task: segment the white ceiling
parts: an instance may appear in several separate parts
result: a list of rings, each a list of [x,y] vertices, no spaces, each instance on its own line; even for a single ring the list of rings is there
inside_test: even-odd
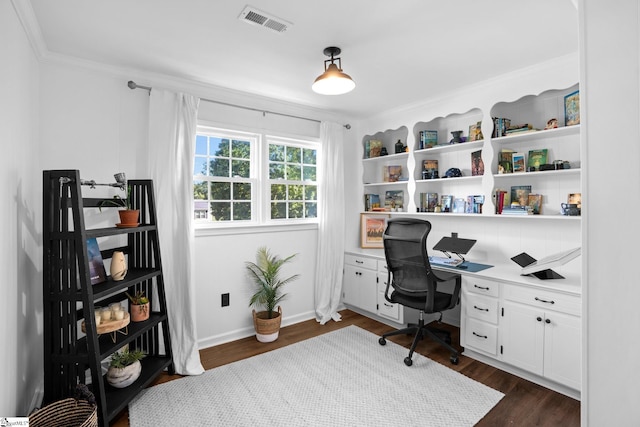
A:
[[[80,58],[140,72],[152,72],[262,95],[359,117],[363,117],[392,108],[413,103],[511,71],[578,51],[578,14],[573,0],[326,0],[320,1],[282,0],[30,0],[48,53]],[[338,96],[322,96],[310,91],[314,79],[323,72],[324,50],[328,46],[340,46],[343,70],[358,84],[353,92]],[[279,33],[240,21],[238,17],[247,4],[294,24],[285,33]]]

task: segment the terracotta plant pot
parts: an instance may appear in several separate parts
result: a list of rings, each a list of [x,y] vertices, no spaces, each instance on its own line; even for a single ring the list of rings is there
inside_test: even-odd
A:
[[[122,388],[126,387],[130,385],[138,379],[140,375],[142,367],[140,361],[136,361],[133,363],[123,368],[117,368],[110,366],[107,372],[106,378],[108,383],[112,386],[116,388]]]
[[[139,223],[139,216],[140,210],[119,210],[118,212],[120,219],[120,224],[118,225],[125,226],[137,226]]]
[[[136,322],[141,322],[149,319],[150,311],[150,303],[138,305],[130,304],[130,313],[131,321]]]
[[[267,311],[257,312],[253,309],[253,317],[257,340],[261,342],[270,342],[275,341],[278,337],[281,324],[282,314],[281,306],[278,306],[273,318],[269,319]]]

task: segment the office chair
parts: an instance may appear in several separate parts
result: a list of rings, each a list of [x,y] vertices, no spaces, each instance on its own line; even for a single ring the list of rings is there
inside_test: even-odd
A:
[[[425,327],[424,314],[440,313],[439,321],[441,321],[443,311],[454,308],[458,304],[461,285],[461,275],[453,272],[434,272],[431,268],[426,248],[426,241],[431,228],[430,221],[410,218],[393,218],[388,221],[387,227],[383,235],[384,249],[388,270],[388,279],[384,297],[387,301],[420,310],[418,324],[409,324],[406,328],[383,334],[379,341],[380,345],[386,345],[386,337],[402,334],[415,334],[408,356],[403,361],[408,366],[412,365],[412,356],[418,343],[427,335],[448,349],[451,353],[450,360],[452,364],[458,364],[458,351],[451,346],[451,336],[447,331]],[[454,290],[451,294],[438,291],[438,285],[445,282],[455,282]],[[390,296],[389,289],[394,288]]]

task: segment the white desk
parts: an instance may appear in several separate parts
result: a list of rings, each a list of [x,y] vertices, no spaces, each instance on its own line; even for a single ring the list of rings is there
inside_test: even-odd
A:
[[[463,355],[476,359],[575,398],[579,400],[581,381],[581,281],[579,275],[563,273],[564,279],[541,280],[534,277],[520,275],[521,267],[509,260],[478,272],[469,272],[463,269],[440,268],[433,266],[435,270],[459,271],[463,278],[461,294],[460,321],[460,344],[464,349]],[[345,256],[345,274],[343,284],[343,303],[392,321],[400,326],[404,321],[404,310],[384,300],[387,276],[384,257],[348,252]]]

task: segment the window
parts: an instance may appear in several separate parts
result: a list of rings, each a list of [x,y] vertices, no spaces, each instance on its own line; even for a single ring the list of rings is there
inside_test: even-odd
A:
[[[268,139],[268,162],[270,197],[270,219],[282,219],[317,218],[317,147],[307,147],[275,139]]]
[[[194,197],[193,214],[197,224],[259,224],[273,222],[316,222],[318,207],[317,158],[319,146],[317,142],[298,140],[199,126],[196,137],[193,178]]]

